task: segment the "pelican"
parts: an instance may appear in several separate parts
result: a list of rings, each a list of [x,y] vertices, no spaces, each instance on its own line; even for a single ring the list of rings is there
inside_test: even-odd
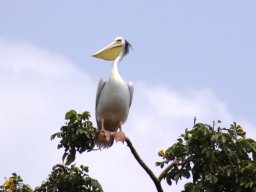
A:
[[[130,82],[127,84],[123,79],[119,73],[118,66],[121,61],[129,52],[130,47],[131,47],[130,43],[121,37],[117,37],[114,41],[102,49],[98,51],[91,56],[109,61],[113,61],[112,68],[108,80],[102,79],[99,82],[97,91],[96,96],[96,106],[95,106],[97,126],[100,131],[98,136],[96,142],[99,148],[107,148],[113,145],[114,140],[124,142],[126,138],[125,134],[122,130],[122,125],[126,122],[129,112],[133,97],[133,84]]]

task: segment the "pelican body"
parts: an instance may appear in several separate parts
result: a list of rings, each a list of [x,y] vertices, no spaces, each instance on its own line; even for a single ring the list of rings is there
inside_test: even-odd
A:
[[[97,91],[96,96],[96,104],[95,108],[97,125],[100,132],[96,142],[99,148],[107,148],[112,146],[115,138],[118,141],[125,141],[125,136],[122,130],[122,126],[126,121],[129,113],[129,109],[131,105],[133,96],[133,86],[131,82],[127,84],[120,75],[118,70],[118,66],[121,61],[125,55],[129,53],[130,44],[125,39],[121,37],[117,37],[114,42],[92,55],[97,58],[99,58],[110,61],[113,61],[111,72],[108,80],[102,79],[99,82]]]

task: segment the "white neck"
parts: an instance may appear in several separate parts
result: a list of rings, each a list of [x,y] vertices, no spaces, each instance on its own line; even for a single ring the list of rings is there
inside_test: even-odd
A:
[[[124,56],[123,52],[121,52],[119,56],[113,61],[112,68],[110,76],[110,79],[112,76],[112,78],[116,77],[120,77],[121,79],[120,73],[119,75],[118,65],[121,61]]]

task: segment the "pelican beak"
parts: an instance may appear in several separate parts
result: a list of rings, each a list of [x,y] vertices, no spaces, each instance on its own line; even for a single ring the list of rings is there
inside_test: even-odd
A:
[[[118,57],[122,50],[122,45],[121,41],[115,41],[111,43],[102,49],[98,51],[92,55],[93,57],[102,59],[107,60],[109,61],[114,60]]]

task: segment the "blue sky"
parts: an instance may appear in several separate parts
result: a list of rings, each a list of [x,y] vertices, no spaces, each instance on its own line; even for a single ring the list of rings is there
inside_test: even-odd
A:
[[[165,1],[158,3],[151,1],[131,1],[121,3],[117,1],[95,2],[79,1],[75,3],[67,1],[10,1],[2,3],[0,10],[1,36],[8,39],[24,42],[30,42],[48,50],[64,54],[71,59],[84,70],[99,76],[103,73],[108,71],[90,57],[91,53],[120,34],[129,40],[134,47],[134,51],[126,60],[128,64],[123,64],[121,69],[127,79],[138,80],[145,80],[151,83],[169,85],[178,89],[209,87],[222,99],[226,101],[231,109],[239,115],[245,115],[252,118],[256,115],[251,105],[256,94],[251,88],[254,81],[256,40],[255,35],[256,31],[254,23],[255,15],[254,11],[255,1],[229,1],[189,1],[185,2],[173,1]]]
[[[157,158],[156,154],[158,149],[171,145],[184,129],[192,124],[193,117],[197,116],[199,120],[210,122],[220,118],[226,126],[233,121],[241,122],[247,131],[250,137],[256,138],[254,131],[256,122],[255,118],[256,114],[254,100],[256,93],[253,88],[256,81],[255,71],[256,53],[255,1],[238,1],[234,0],[220,1],[163,1],[159,2],[149,1],[82,1],[22,1],[1,1],[0,6],[0,52],[1,82],[0,87],[3,93],[1,97],[2,109],[0,113],[4,127],[0,143],[2,147],[9,145],[14,151],[18,144],[21,160],[6,151],[6,166],[0,178],[6,176],[17,169],[32,186],[38,185],[47,175],[54,162],[59,162],[62,154],[55,149],[56,143],[48,141],[50,135],[62,125],[65,112],[73,107],[79,111],[88,110],[94,113],[94,98],[98,80],[103,77],[107,77],[112,63],[92,58],[91,54],[100,49],[113,40],[116,36],[123,36],[132,44],[133,49],[120,65],[120,71],[126,81],[134,81],[135,89],[135,97],[128,121],[125,125],[127,135],[133,138],[139,149],[144,152],[146,161],[153,166]],[[114,155],[121,153],[123,157],[117,157],[116,162],[129,155],[123,152],[124,146],[117,144],[113,149],[88,157],[88,164],[98,158],[104,158],[110,154]],[[29,166],[36,168],[41,159],[45,161],[42,173],[27,171]],[[119,191],[110,182],[102,184],[106,191]],[[102,176],[102,180],[107,176],[99,172],[91,164],[91,172],[96,177]],[[37,155],[41,151],[49,152],[53,158],[41,157]],[[142,181],[148,187],[146,191],[154,191],[148,178]],[[160,126],[157,137],[152,132],[154,122]],[[18,120],[12,121],[6,112],[17,113]],[[137,174],[139,168],[135,171],[139,181],[145,173]],[[24,152],[25,148],[30,148],[31,152]],[[119,169],[127,170],[119,163]],[[12,140],[6,140],[6,136],[11,136]],[[36,139],[28,139],[28,134]],[[36,162],[32,160],[34,156],[38,158]],[[84,163],[85,156],[79,160]],[[128,191],[136,189],[131,186]],[[152,140],[156,140],[150,148]],[[43,122],[39,127],[38,122]],[[12,125],[7,123],[13,121]],[[25,158],[29,156],[30,161]],[[142,185],[141,190],[145,190]]]

